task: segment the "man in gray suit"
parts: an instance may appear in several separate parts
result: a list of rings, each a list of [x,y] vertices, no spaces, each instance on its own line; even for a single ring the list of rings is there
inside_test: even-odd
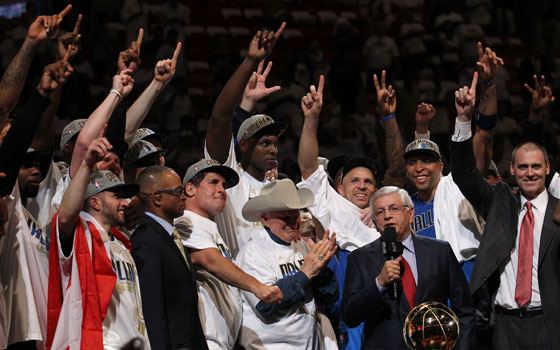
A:
[[[486,221],[484,233],[472,275],[470,287],[476,299],[491,296],[491,308],[495,314],[493,349],[560,349],[560,306],[558,302],[560,290],[560,227],[553,222],[553,216],[558,200],[546,192],[545,180],[550,168],[546,150],[536,143],[526,142],[516,147],[512,153],[510,170],[519,187],[519,194],[514,194],[507,184],[500,182],[491,186],[485,182],[483,176],[477,172],[472,146],[471,121],[474,108],[476,90],[475,86],[461,88],[455,93],[458,116],[451,144],[451,159],[453,177],[463,194]]]

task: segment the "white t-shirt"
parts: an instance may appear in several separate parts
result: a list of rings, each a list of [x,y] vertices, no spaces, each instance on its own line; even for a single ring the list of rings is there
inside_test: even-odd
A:
[[[43,341],[46,334],[48,284],[48,260],[49,238],[47,233],[21,203],[18,181],[16,182],[11,195],[5,197],[6,202],[10,216],[6,227],[7,235],[0,240],[0,278],[4,286],[4,291],[7,309],[5,314],[9,331],[8,344],[31,340]]]
[[[308,209],[311,213],[321,224],[325,230],[329,228],[331,232],[336,232],[336,243],[342,249],[352,251],[376,240],[380,235],[374,227],[369,227],[362,222],[360,218],[360,208],[349,201],[334,190],[330,185],[328,181],[327,174],[322,165],[319,165],[316,171],[306,179],[296,185],[300,188],[308,188],[314,193],[315,201],[313,205]]]
[[[28,199],[26,207],[31,214],[35,217],[40,225],[45,228],[50,225],[53,216],[58,210],[64,194],[70,182],[69,175],[63,175],[60,170],[60,168],[51,161],[49,169],[45,177],[40,184],[38,195],[34,198]]]
[[[312,348],[316,309],[312,293],[311,281],[306,287],[304,301],[279,312],[272,316],[265,317],[256,312],[256,307],[260,300],[250,292],[242,291],[243,299],[243,324],[239,343],[248,349],[289,350],[300,350]],[[302,240],[286,245],[276,243],[263,228],[263,235],[247,243],[241,250],[237,259],[239,267],[265,285],[273,285],[279,280],[298,272],[309,249],[306,243]],[[326,336],[326,334],[333,334],[331,325],[327,323],[318,328],[321,349],[339,349],[333,336]]]
[[[106,232],[92,216],[85,212],[80,212],[80,220],[85,230],[88,243],[91,253],[91,234],[87,222],[93,223],[99,232],[104,243],[105,248],[117,278],[105,319],[103,323],[103,339],[104,349],[120,350],[122,346],[133,338],[140,337],[148,349],[149,345],[142,309],[140,290],[138,280],[138,275],[134,261],[128,249],[117,239],[110,239]],[[59,341],[64,343],[72,349],[79,349],[80,343],[79,338],[70,336],[66,339],[56,338],[62,336],[58,329],[64,330],[70,321],[65,318],[65,307],[76,308],[80,315],[77,323],[79,329],[81,322],[81,299],[80,284],[73,281],[79,281],[77,264],[74,258],[74,246],[69,256],[65,256],[59,243],[60,271],[64,287],[70,278],[72,282],[68,289],[63,288],[64,300],[55,337],[53,341],[53,348]],[[71,315],[75,317],[76,310]]]
[[[263,233],[261,222],[250,222],[244,219],[241,212],[244,205],[249,199],[258,196],[265,183],[258,180],[253,177],[243,169],[237,161],[232,139],[230,146],[228,158],[223,165],[230,167],[238,173],[240,182],[236,185],[226,190],[228,196],[225,208],[222,213],[215,217],[215,221],[218,227],[219,232],[223,233],[223,238],[232,251],[234,257],[236,257],[240,249],[249,241],[256,238]],[[205,146],[204,154],[207,160],[211,158]]]
[[[241,327],[242,320],[241,297],[239,289],[225,283],[206,270],[200,268],[195,271],[199,297],[199,313],[205,336],[210,350],[233,349]],[[174,223],[182,238],[183,244],[188,247],[199,250],[215,248],[227,259],[232,260],[232,254],[220,235],[216,223],[191,211],[186,210],[182,217],[176,219]]]

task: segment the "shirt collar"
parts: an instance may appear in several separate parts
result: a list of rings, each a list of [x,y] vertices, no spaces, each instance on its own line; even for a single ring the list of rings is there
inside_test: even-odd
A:
[[[415,254],[414,243],[413,245],[412,237],[412,233],[408,235],[402,242],[403,247],[405,248],[412,253]]]
[[[264,228],[267,232],[272,240],[278,244],[286,246],[290,246],[291,244],[284,241],[279,238],[270,231],[269,228],[265,227]]]
[[[545,190],[541,192],[538,196],[530,201],[532,203],[533,209],[537,210],[541,212],[544,212],[546,207],[548,203],[548,192],[545,188]],[[520,197],[521,203],[521,210],[523,210],[526,202],[528,201],[521,193]]]
[[[174,227],[166,221],[160,217],[148,211],[146,211],[145,214],[152,218],[162,226],[168,234],[172,236],[173,235]]]

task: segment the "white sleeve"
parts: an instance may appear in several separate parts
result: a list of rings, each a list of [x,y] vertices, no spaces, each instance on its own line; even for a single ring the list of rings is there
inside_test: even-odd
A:
[[[451,139],[455,142],[462,142],[467,140],[472,137],[471,121],[465,122],[461,122],[456,119],[455,124],[455,129]]]
[[[327,174],[322,165],[319,165],[313,174],[296,185],[299,188],[306,188],[312,191],[315,197],[313,205],[308,208],[311,213],[321,224],[326,229],[329,227],[330,221],[330,209],[328,206],[328,198],[333,195],[338,195],[330,185],[328,179]]]
[[[190,222],[190,218],[184,216],[175,220],[174,225],[180,233],[182,239],[182,243],[187,247],[200,250],[210,248],[214,248],[218,249],[217,242],[214,235],[210,232],[205,230],[195,229]],[[185,229],[190,223],[190,231],[186,231]]]
[[[549,193],[553,196],[557,198],[560,198],[560,177],[559,173],[555,172],[551,181],[548,188]]]

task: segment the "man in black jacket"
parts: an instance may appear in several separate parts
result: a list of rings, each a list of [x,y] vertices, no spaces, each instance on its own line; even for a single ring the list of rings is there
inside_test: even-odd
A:
[[[173,226],[173,220],[182,215],[185,209],[186,198],[181,180],[172,169],[160,166],[147,167],[139,176],[137,182],[140,186],[139,196],[147,212],[131,238],[132,252],[139,274],[144,316],[152,349],[208,349],[199,317],[194,268],[187,251],[182,245],[178,231]]]

